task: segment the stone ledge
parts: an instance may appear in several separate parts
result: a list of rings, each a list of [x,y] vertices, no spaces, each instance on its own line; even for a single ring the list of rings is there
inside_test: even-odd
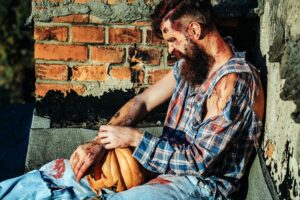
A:
[[[30,133],[28,149],[25,166],[27,171],[37,169],[41,166],[55,159],[60,158],[69,158],[78,145],[92,140],[97,134],[97,130],[84,129],[76,128],[61,128],[57,129],[53,128],[49,129],[41,128],[35,128],[31,129]],[[147,127],[142,129],[151,133],[154,135],[159,135],[162,131],[162,127]]]
[[[264,174],[263,174],[259,159],[258,155],[256,155],[255,159],[251,167],[248,180],[248,190],[246,200],[271,200],[273,199],[268,187],[264,178]]]
[[[34,114],[33,117],[32,122],[31,129],[39,129],[46,128],[46,129],[51,127],[51,119],[50,119],[43,117],[38,116]]]
[[[72,153],[78,145],[91,140],[97,135],[97,130],[84,129],[78,128],[61,128],[57,129],[53,128],[49,129],[41,128],[35,128],[31,129],[29,141],[29,145],[27,154],[26,165],[26,171],[37,169],[41,166],[55,159],[60,158],[69,158]],[[272,200],[272,197],[265,180],[258,157],[257,155],[251,167],[249,176],[248,181],[248,191],[246,196],[246,200]],[[162,127],[147,127],[142,129],[154,135],[159,136],[162,131]],[[238,199],[244,199],[244,197],[239,196]]]

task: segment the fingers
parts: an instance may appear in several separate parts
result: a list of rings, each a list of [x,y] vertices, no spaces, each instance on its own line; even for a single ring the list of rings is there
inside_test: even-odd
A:
[[[100,140],[101,144],[105,145],[106,144],[110,143],[111,141],[111,139],[106,137],[105,138],[101,138]]]
[[[71,156],[70,159],[70,163],[72,163],[74,159],[76,151],[74,151]]]
[[[117,148],[117,145],[110,143],[106,144],[104,144],[104,148],[108,150],[110,149],[114,149]]]
[[[110,134],[107,132],[99,132],[97,137],[98,139],[102,139],[108,137]]]
[[[111,137],[103,137],[100,139],[101,145],[102,143],[105,149],[113,149],[117,147],[115,143]]]
[[[77,181],[80,181],[87,171],[92,164],[97,158],[101,150],[102,146],[103,145],[99,143],[101,142],[97,142],[93,141],[95,142],[91,142],[84,144],[83,144],[78,147],[77,148],[71,156],[70,159],[70,164],[72,169],[74,173],[74,177],[75,177]]]
[[[91,165],[92,161],[89,155],[85,158],[84,157],[82,161],[79,157],[78,154],[75,154],[73,161],[71,164],[71,167],[74,173],[74,175],[77,181],[80,181],[83,176],[89,167]]]
[[[71,167],[74,173],[75,168],[75,164],[78,162],[79,156],[77,152],[74,152],[71,157],[70,161]]]
[[[111,149],[116,148],[116,145],[112,143],[115,143],[111,137],[99,136],[99,140],[101,144],[102,144],[105,149]]]
[[[98,133],[97,138],[97,140],[99,140],[101,144],[102,142],[100,141],[104,138],[108,137],[110,135],[107,129],[105,128],[110,126],[101,126]]]
[[[74,151],[70,157],[70,162],[72,160],[74,156],[76,151]]]
[[[78,176],[78,173],[81,169],[84,163],[84,161],[80,160],[78,160],[75,165],[74,169],[74,173],[77,180],[78,182],[80,180]]]
[[[111,130],[113,126],[109,125],[101,125],[99,129],[99,132],[103,132]]]
[[[91,162],[87,161],[88,162],[84,162],[78,170],[76,178],[77,178],[77,181],[80,181],[87,171],[87,169],[91,166]]]

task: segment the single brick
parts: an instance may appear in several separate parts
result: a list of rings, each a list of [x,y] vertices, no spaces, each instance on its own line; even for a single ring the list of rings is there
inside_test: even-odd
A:
[[[166,42],[162,39],[158,38],[152,30],[147,30],[146,33],[147,33],[146,40],[147,44],[160,45],[166,46]]]
[[[140,29],[136,28],[110,28],[109,31],[109,42],[113,44],[136,43],[141,43],[142,39],[142,32]]]
[[[104,43],[104,28],[100,27],[90,26],[74,26],[71,28],[72,36],[72,41],[75,42],[94,43]]]
[[[61,23],[88,23],[89,21],[89,15],[86,14],[82,15],[78,14],[74,14],[72,15],[64,16],[54,17],[52,20],[52,22]]]
[[[161,79],[171,71],[171,69],[162,69],[158,70],[154,70],[150,72],[149,73],[148,78],[148,82],[149,84],[153,84],[160,80]]]
[[[160,49],[139,48],[134,47],[130,47],[129,50],[129,62],[132,63],[136,63],[136,62],[145,64],[150,65],[160,65],[160,61],[162,56],[162,50]]]
[[[35,59],[53,60],[74,61],[86,61],[88,58],[88,48],[84,46],[74,45],[64,45],[44,44],[35,44]]]
[[[131,25],[136,26],[151,26],[151,22],[149,21],[136,21],[132,23],[131,24]]]
[[[91,0],[75,0],[74,3],[83,3],[81,4],[89,2]]]
[[[35,96],[38,97],[44,97],[48,91],[53,90],[58,90],[62,92],[66,95],[66,93],[70,91],[70,90],[74,90],[78,95],[82,95],[86,90],[85,86],[81,85],[77,85],[71,84],[68,83],[64,84],[39,83],[35,83]]]
[[[38,27],[36,26],[34,30],[34,39],[37,40],[50,40],[63,41],[67,41],[68,37],[68,28],[66,27]]]
[[[89,23],[92,24],[105,24],[105,19],[104,21],[101,17],[92,15],[93,14],[90,14],[89,19]]]
[[[68,78],[68,67],[67,65],[49,64],[36,64],[35,67],[36,78],[42,80],[67,80]]]
[[[92,56],[92,60],[106,63],[120,63],[124,62],[125,53],[125,49],[121,48],[107,47],[91,47]]]
[[[107,3],[111,5],[119,3],[122,3],[123,0],[107,0]]]
[[[110,73],[109,73],[111,77],[122,80],[131,80],[131,69],[128,67],[113,67],[110,69]]]
[[[102,65],[98,66],[89,66],[83,65],[85,66],[76,66],[72,68],[72,80],[79,81],[105,81],[107,78],[107,70],[106,66]]]

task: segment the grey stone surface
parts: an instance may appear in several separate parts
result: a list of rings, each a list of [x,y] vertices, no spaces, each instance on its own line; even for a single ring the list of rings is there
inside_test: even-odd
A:
[[[44,164],[58,158],[69,158],[72,153],[78,145],[91,140],[96,136],[97,132],[96,130],[82,129],[74,128],[46,129],[31,129],[29,144],[26,162],[26,168],[29,172],[29,170],[37,169]],[[249,178],[249,189],[247,195],[247,200],[272,200],[272,198],[264,179],[258,157],[257,157],[254,162],[251,168]],[[162,127],[147,127],[142,129],[154,135],[159,136],[162,131]]]
[[[161,135],[162,131],[162,127],[146,127],[141,129],[143,129],[143,130],[148,132],[152,134],[152,135],[159,136]]]
[[[249,183],[247,196],[246,200],[272,200],[272,197],[270,192],[265,181],[264,177],[259,160],[259,159],[257,155],[252,166],[251,167],[249,177]]]
[[[78,145],[91,140],[98,134],[96,130],[83,129],[73,128],[65,128],[55,129],[31,129],[28,149],[26,161],[26,170],[31,170],[36,169],[46,163],[58,158],[69,158],[72,153]],[[145,130],[154,135],[158,135],[162,132],[162,127],[150,127],[148,128],[142,128]]]
[[[69,158],[72,153],[78,145],[90,140],[95,137],[98,131],[92,130],[83,129],[65,128],[60,129],[32,129],[30,133],[29,143],[26,161],[26,169],[31,170],[36,169],[48,162],[58,158]]]
[[[50,119],[43,117],[38,116],[34,114],[33,115],[32,123],[31,127],[32,129],[45,128],[50,128],[51,123],[51,119]]]

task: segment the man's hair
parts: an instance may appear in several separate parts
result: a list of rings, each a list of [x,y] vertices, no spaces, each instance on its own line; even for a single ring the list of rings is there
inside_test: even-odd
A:
[[[162,22],[169,19],[173,27],[174,22],[180,19],[185,16],[186,17],[191,17],[198,22],[204,26],[202,27],[208,31],[212,30],[214,26],[213,19],[213,15],[212,6],[209,0],[162,0],[156,7],[153,14],[151,15],[152,25],[153,30],[157,37],[162,38],[162,33],[160,27]]]

